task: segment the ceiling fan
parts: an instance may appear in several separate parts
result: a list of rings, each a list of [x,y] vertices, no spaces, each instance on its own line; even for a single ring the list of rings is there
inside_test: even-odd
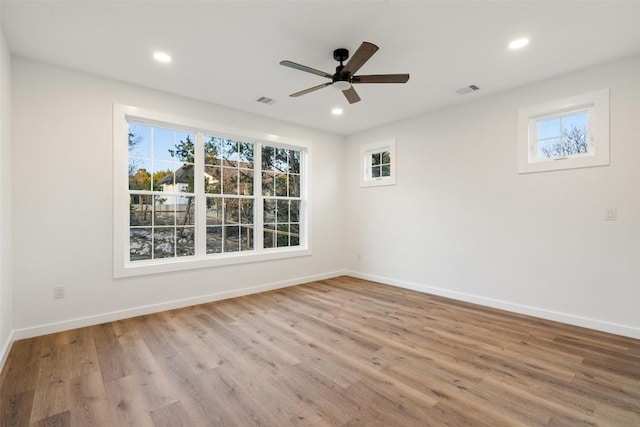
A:
[[[349,61],[344,66],[343,64],[349,57],[349,51],[344,48],[334,50],[333,54],[334,60],[341,62],[336,68],[335,74],[331,74],[286,60],[280,62],[281,65],[289,67],[321,76],[330,79],[331,81],[291,94],[290,97],[297,97],[320,89],[331,85],[335,88],[342,91],[349,103],[352,104],[360,101],[361,99],[351,84],[372,83],[406,83],[409,79],[409,74],[356,75],[355,74],[375,53],[379,48],[374,44],[367,42],[363,42]]]

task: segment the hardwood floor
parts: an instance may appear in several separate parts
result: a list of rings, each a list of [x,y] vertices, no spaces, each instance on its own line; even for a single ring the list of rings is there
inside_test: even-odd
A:
[[[347,277],[343,277],[285,289],[155,314],[15,342],[2,374],[0,422],[2,426],[326,426],[567,426],[572,425],[640,426],[640,341],[508,313]]]

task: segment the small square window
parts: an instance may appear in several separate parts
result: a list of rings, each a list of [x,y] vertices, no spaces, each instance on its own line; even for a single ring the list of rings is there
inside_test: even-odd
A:
[[[518,165],[520,173],[524,173],[607,165],[609,164],[609,90],[602,90],[526,108],[519,111]]]
[[[542,160],[573,157],[592,154],[594,146],[590,142],[588,127],[588,110],[583,110],[549,118],[541,118],[535,120],[535,126],[536,138],[534,142],[536,146],[534,151],[536,160]]]
[[[395,185],[395,174],[396,170],[395,159],[395,148],[396,146],[395,139],[379,142],[378,143],[370,144],[361,147],[362,170],[361,171],[361,186],[364,187],[372,186]]]

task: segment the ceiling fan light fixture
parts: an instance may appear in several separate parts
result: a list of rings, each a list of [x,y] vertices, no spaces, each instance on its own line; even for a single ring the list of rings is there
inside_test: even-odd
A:
[[[351,88],[351,83],[348,81],[340,80],[333,83],[332,87],[337,90],[343,91],[348,89]]]

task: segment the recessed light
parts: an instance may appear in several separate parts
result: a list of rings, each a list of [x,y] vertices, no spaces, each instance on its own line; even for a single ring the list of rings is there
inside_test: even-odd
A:
[[[172,60],[171,56],[166,53],[158,51],[153,54],[154,59],[159,62],[164,63],[170,63]]]
[[[520,49],[528,45],[529,43],[529,39],[527,38],[520,38],[512,41],[508,44],[509,49],[514,50]]]
[[[332,114],[336,116],[342,115],[343,113],[343,109],[341,108],[333,108],[331,111]]]

